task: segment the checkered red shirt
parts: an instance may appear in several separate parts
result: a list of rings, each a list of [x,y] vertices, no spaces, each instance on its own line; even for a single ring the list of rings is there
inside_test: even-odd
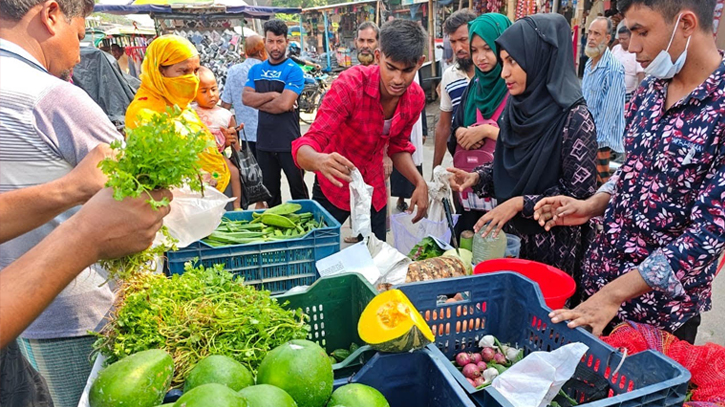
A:
[[[297,150],[304,145],[309,145],[318,152],[329,153],[336,152],[347,158],[358,168],[367,184],[374,187],[372,206],[379,212],[387,203],[387,194],[382,162],[384,147],[389,144],[388,151],[389,156],[402,152],[414,153],[415,148],[410,141],[412,127],[419,118],[425,104],[425,96],[421,87],[413,82],[399,100],[388,135],[382,134],[385,119],[380,98],[380,68],[376,66],[357,66],[347,70],[336,79],[325,96],[314,122],[306,134],[292,143],[292,153],[296,163]],[[331,203],[342,210],[350,210],[349,186],[344,181],[342,188],[335,187],[322,173],[317,173],[317,179],[324,194]]]

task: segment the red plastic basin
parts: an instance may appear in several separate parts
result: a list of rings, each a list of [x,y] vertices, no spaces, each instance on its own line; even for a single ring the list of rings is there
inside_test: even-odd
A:
[[[483,274],[504,271],[516,272],[525,276],[537,283],[541,290],[546,303],[550,308],[555,309],[563,308],[566,302],[574,293],[576,289],[576,284],[573,278],[561,270],[545,264],[533,261],[513,258],[509,259],[496,259],[483,262],[475,266],[473,274]]]

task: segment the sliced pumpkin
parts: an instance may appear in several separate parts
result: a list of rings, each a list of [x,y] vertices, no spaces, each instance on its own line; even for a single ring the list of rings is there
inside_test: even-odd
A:
[[[359,320],[358,331],[360,338],[374,349],[383,352],[406,352],[422,348],[435,340],[434,336],[426,322],[402,291],[395,289],[378,294],[365,308]]]

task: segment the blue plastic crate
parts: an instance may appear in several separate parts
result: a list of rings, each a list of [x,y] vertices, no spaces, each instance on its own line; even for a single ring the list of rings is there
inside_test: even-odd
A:
[[[496,336],[502,343],[510,343],[524,349],[526,354],[536,351],[550,351],[572,342],[582,342],[590,348],[581,361],[582,368],[608,380],[614,397],[591,401],[565,387],[564,391],[587,407],[632,407],[636,406],[657,407],[682,406],[691,374],[680,365],[658,352],[648,351],[629,356],[624,361],[618,373],[613,375],[622,358],[622,354],[583,329],[569,329],[565,323],[553,324],[548,316],[550,309],[546,306],[538,286],[527,278],[515,273],[498,273],[406,284],[399,287],[428,322],[436,337],[436,353],[446,360],[452,360],[458,352],[479,350],[478,343],[483,336],[489,334]],[[478,406],[493,407],[511,407],[510,403],[493,388],[476,390],[450,362],[445,366]],[[463,294],[465,300],[454,303],[445,303],[445,298],[453,297],[457,293]]]
[[[223,263],[225,270],[244,277],[245,283],[277,294],[301,285],[310,285],[320,278],[315,266],[316,261],[338,252],[340,248],[340,223],[315,201],[309,200],[294,200],[288,202],[297,203],[302,206],[301,212],[312,212],[316,219],[323,217],[327,227],[311,231],[301,238],[269,242],[257,243],[214,248],[200,241],[180,250],[167,253],[167,266],[169,274],[183,274],[185,262],[197,259],[195,265],[201,264],[207,266]],[[252,220],[252,212],[264,212],[264,210],[256,211],[235,211],[226,213],[225,217],[232,220]]]
[[[393,354],[377,353],[349,381],[353,383],[360,383],[373,387],[383,394],[391,407],[475,407],[467,395],[459,386],[449,372],[443,361],[433,355],[430,349],[425,349],[420,351],[409,353]],[[345,382],[335,381],[335,387],[345,384]]]

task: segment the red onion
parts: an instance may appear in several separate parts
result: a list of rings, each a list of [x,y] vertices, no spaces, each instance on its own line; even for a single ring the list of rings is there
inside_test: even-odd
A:
[[[471,355],[466,352],[462,352],[457,355],[456,356],[456,364],[461,367],[465,367],[467,365],[471,363]]]
[[[478,388],[478,387],[483,385],[486,384],[486,380],[482,377],[477,377],[473,382],[474,387]]]
[[[492,348],[484,348],[481,353],[482,357],[482,360],[487,363],[492,361],[493,360],[496,353],[496,351]]]
[[[476,387],[474,380],[470,379],[471,378],[466,378],[466,379],[472,386]]]
[[[488,368],[486,363],[482,361],[478,362],[476,364],[480,371],[482,371],[482,372]]]
[[[465,366],[464,366],[462,370],[463,376],[472,379],[474,379],[481,376],[481,372],[476,364],[469,364]]]
[[[502,365],[507,363],[506,357],[501,353],[496,353],[493,360],[494,360],[495,363],[500,364]]]
[[[483,359],[481,354],[479,353],[473,353],[469,356],[471,356],[471,363],[477,364],[477,363],[482,361]]]

